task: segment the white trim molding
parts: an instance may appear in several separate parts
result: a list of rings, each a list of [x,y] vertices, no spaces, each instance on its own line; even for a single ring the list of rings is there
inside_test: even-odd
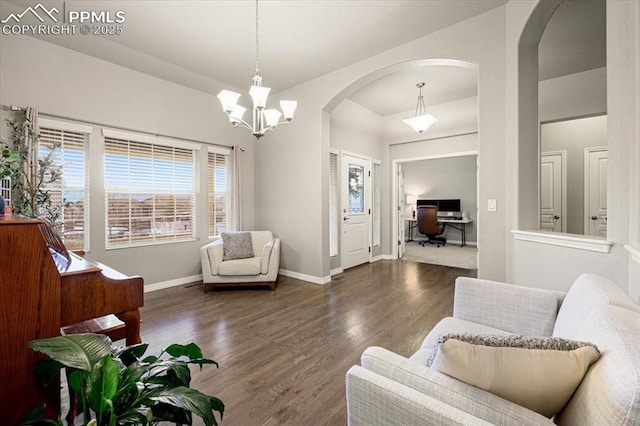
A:
[[[609,253],[614,242],[601,238],[575,234],[557,233],[541,231],[534,231],[512,230],[515,240],[525,241],[544,244],[573,248],[581,250],[605,253]]]
[[[382,260],[393,260],[394,258],[389,254],[382,254],[371,258],[370,263],[376,262]]]
[[[193,283],[202,282],[203,278],[202,274],[185,277],[146,285],[144,285],[144,292],[146,293],[177,286]]]
[[[631,257],[635,262],[640,264],[640,250],[639,250],[635,248],[630,245],[624,245],[624,247],[631,255]]]
[[[318,277],[287,270],[283,269],[279,269],[279,274],[288,277],[312,283],[321,285],[328,284],[331,280],[331,276],[322,277]]]
[[[330,272],[331,277],[332,276],[340,274],[344,272],[343,268],[339,267],[339,268],[332,269]]]

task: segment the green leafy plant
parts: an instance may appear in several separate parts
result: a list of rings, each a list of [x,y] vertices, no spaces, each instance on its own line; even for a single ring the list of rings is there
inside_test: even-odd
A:
[[[193,414],[200,417],[206,426],[217,426],[216,411],[222,420],[224,405],[220,399],[202,393],[190,387],[191,376],[190,365],[194,364],[202,368],[206,364],[218,365],[215,361],[203,357],[201,349],[194,343],[186,345],[173,344],[163,350],[159,356],[144,356],[149,345],[140,344],[122,348],[114,346],[108,337],[95,334],[77,334],[32,341],[28,344],[30,348],[48,355],[51,359],[39,364],[36,374],[43,384],[50,383],[62,367],[67,367],[67,384],[76,393],[78,414],[83,416],[83,424],[91,426],[142,425],[154,425],[161,421],[168,421],[177,424],[192,425]],[[63,425],[61,421],[46,420],[42,416],[45,407],[39,406],[22,419],[21,425],[50,424]]]
[[[36,131],[30,121],[25,119],[22,123],[7,119],[7,126],[11,128],[10,142],[2,141],[2,159],[0,174],[12,177],[12,204],[15,213],[29,217],[44,217],[56,226],[60,215],[59,207],[54,205],[48,185],[57,181],[61,178],[61,167],[55,163],[55,152],[60,146],[59,142],[55,142],[50,146],[43,146],[39,145],[40,135]]]

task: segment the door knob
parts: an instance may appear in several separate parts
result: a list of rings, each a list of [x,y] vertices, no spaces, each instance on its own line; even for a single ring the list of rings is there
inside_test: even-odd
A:
[[[554,218],[554,219],[558,220],[556,219],[560,219],[560,216],[559,215],[555,215]]]
[[[598,218],[598,217],[594,215],[595,216],[591,216],[592,221],[593,220],[597,220]]]
[[[345,216],[343,217],[343,221],[345,221],[349,220],[349,217]]]

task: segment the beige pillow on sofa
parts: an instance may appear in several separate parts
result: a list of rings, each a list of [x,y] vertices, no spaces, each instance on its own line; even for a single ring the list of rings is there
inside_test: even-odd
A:
[[[487,391],[546,416],[551,417],[560,411],[567,403],[580,383],[589,366],[599,358],[600,354],[595,345],[579,342],[573,342],[577,348],[570,350],[561,350],[544,348],[566,340],[553,338],[534,338],[521,336],[474,336],[490,339],[489,347],[485,341],[478,344],[468,343],[453,337],[443,336],[432,359],[431,367],[454,378]],[[540,347],[544,349],[534,349],[506,346],[520,340],[519,345],[529,346]],[[539,341],[531,344],[534,339]]]

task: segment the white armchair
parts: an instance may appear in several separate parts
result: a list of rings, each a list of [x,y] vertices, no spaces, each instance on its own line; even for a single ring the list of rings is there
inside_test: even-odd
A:
[[[275,282],[279,271],[280,251],[280,238],[273,238],[271,231],[250,231],[252,239],[254,257],[242,259],[224,260],[223,240],[219,238],[200,248],[204,288],[205,293],[209,292],[211,288],[218,286],[242,286],[267,285],[271,290],[275,290]]]

